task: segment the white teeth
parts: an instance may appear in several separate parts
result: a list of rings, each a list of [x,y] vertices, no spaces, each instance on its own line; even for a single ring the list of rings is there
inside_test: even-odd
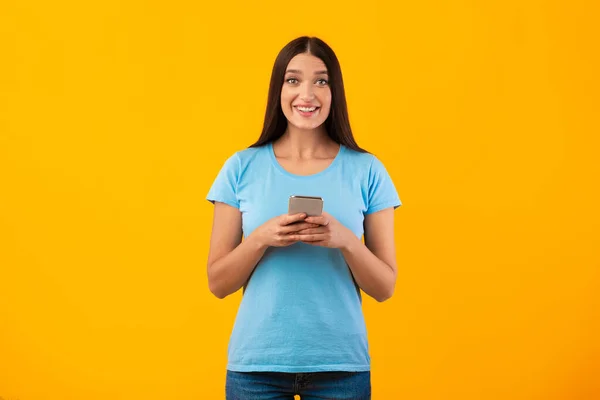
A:
[[[297,107],[297,109],[303,112],[311,112],[316,110],[316,107],[309,107],[311,108],[303,107]]]

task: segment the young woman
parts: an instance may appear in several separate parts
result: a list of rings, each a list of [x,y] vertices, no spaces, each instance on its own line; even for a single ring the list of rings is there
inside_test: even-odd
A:
[[[317,37],[300,37],[287,44],[278,54],[272,71],[265,120],[261,136],[255,144],[228,157],[206,197],[214,204],[214,217],[208,262],[209,289],[220,299],[243,288],[243,295],[229,343],[226,388],[226,399],[292,399],[296,393],[303,399],[371,399],[370,358],[360,289],[378,301],[384,301],[393,294],[396,278],[393,210],[402,204],[394,185],[382,162],[356,144],[350,127],[340,65],[332,49]],[[312,218],[302,214],[288,215],[288,198],[293,195],[318,196],[324,199],[323,214]]]

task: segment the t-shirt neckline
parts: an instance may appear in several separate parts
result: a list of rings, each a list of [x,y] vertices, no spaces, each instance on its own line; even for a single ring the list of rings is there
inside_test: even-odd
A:
[[[269,142],[267,146],[270,158],[275,168],[285,175],[297,179],[310,179],[318,177],[323,175],[332,170],[336,165],[339,161],[344,151],[345,146],[342,144],[340,144],[340,148],[336,156],[330,164],[324,169],[316,173],[308,175],[300,175],[291,173],[281,166],[275,155],[273,147],[273,142]]]

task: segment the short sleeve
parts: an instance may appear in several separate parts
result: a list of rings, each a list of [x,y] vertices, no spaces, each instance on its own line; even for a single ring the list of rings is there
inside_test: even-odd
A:
[[[240,208],[237,192],[237,185],[239,177],[240,165],[240,161],[238,156],[235,154],[227,159],[215,179],[207,195],[207,200],[214,204],[216,202],[220,202],[225,203],[236,208]]]
[[[398,193],[392,180],[386,169],[381,161],[374,156],[370,167],[368,183],[368,201],[367,210],[364,215],[369,214],[391,207],[395,209],[402,205]]]

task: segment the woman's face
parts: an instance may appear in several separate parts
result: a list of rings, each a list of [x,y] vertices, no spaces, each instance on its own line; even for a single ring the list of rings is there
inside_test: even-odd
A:
[[[284,114],[290,124],[300,129],[314,129],[323,124],[329,115],[331,103],[331,92],[328,81],[327,68],[321,59],[306,53],[295,56],[288,64],[285,75],[281,93],[281,106]]]

